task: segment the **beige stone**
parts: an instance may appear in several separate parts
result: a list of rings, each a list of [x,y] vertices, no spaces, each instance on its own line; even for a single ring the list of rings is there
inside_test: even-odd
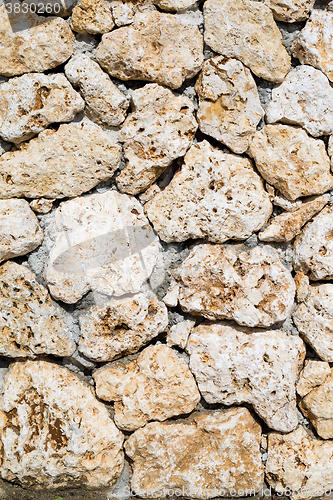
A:
[[[3,139],[17,143],[24,141],[31,138],[35,135],[44,130],[52,123],[68,122],[72,121],[77,113],[83,110],[84,106],[84,101],[80,96],[72,87],[68,81],[63,75],[59,74],[43,75],[45,74],[26,74],[17,78],[11,79],[6,83],[2,84],[0,88],[0,134]]]
[[[201,397],[193,377],[186,362],[178,356],[169,346],[161,345],[150,346],[143,350],[134,361],[117,361],[104,366],[96,371],[93,375],[96,385],[96,394],[101,400],[114,401],[115,423],[121,429],[128,431],[133,431],[145,425],[152,420],[162,421],[175,416],[190,413],[200,401]]]
[[[89,290],[103,294],[119,296],[129,293],[138,293],[143,283],[148,280],[156,264],[161,248],[158,237],[154,233],[145,216],[141,205],[135,198],[113,191],[106,192],[63,202],[55,213],[56,223],[52,236],[54,242],[43,274],[52,296],[67,303],[75,303]]]
[[[212,324],[202,324],[192,330],[187,345],[187,351],[190,355],[190,368],[196,379],[201,394],[209,404],[220,403],[228,405],[250,403],[256,412],[267,424],[270,428],[283,432],[289,432],[296,428],[297,423],[295,384],[305,356],[305,348],[301,339],[296,336],[289,336],[280,330],[253,330],[236,328],[226,323],[216,323]]]
[[[132,95],[132,112],[127,118],[120,132],[119,141],[124,143],[123,147],[127,164],[116,180],[118,188],[123,192],[131,194],[137,194],[147,189],[174,160],[184,155],[191,144],[197,129],[197,124],[193,114],[194,109],[191,101],[186,97],[174,95],[171,91],[156,84],[149,84],[140,89],[134,91]]]
[[[35,212],[41,214],[45,214],[51,211],[53,205],[54,199],[50,199],[40,198],[41,199],[36,199],[29,203],[31,209]]]
[[[259,239],[262,241],[272,241],[279,242],[290,241],[301,232],[301,228],[311,219],[320,212],[330,199],[330,195],[326,194],[304,203],[299,209],[293,212],[282,213],[270,220],[269,224],[259,235]]]
[[[79,33],[102,34],[108,33],[114,27],[114,23],[108,3],[103,0],[79,0],[75,7],[74,7],[71,19],[71,26],[72,30]]]
[[[272,99],[269,103],[266,109],[266,121],[269,123],[274,123],[279,121],[288,124],[294,124],[302,126],[308,133],[315,137],[332,134],[333,132],[333,90],[327,77],[320,71],[308,65],[303,65],[295,68],[288,74],[282,84],[272,90]]]
[[[153,0],[154,4],[156,5],[160,8],[165,11],[172,12],[177,12],[185,10],[195,6],[196,4],[196,0]]]
[[[112,76],[125,80],[146,80],[168,86],[172,88],[179,88],[185,79],[194,77],[201,68],[203,60],[203,39],[197,27],[183,24],[181,20],[170,14],[166,14],[153,11],[145,13],[136,14],[133,25],[118,29],[102,37],[102,41],[97,50],[96,57],[101,66]]]
[[[106,407],[96,399],[91,388],[77,376],[65,368],[49,362],[41,361],[29,361],[12,364],[6,376],[1,402],[1,457],[2,461],[1,474],[3,479],[17,482],[25,487],[43,490],[50,488],[58,488],[75,486],[83,488],[97,488],[111,485],[121,473],[124,462],[122,448],[123,436],[114,424]]]
[[[173,325],[170,329],[167,335],[167,345],[172,346],[174,345],[185,349],[189,335],[191,331],[195,324],[195,321],[190,320],[186,320]]]
[[[280,21],[291,23],[303,21],[309,17],[309,13],[312,8],[314,4],[315,0],[267,0],[267,5],[271,8],[275,20]]]
[[[36,217],[31,210],[27,201],[23,200],[0,200],[0,262],[15,257],[27,254],[37,248],[42,242],[43,238],[43,234]]]
[[[249,0],[207,0],[204,5],[205,31],[205,42],[216,52],[228,58],[236,58],[251,69],[254,74],[269,81],[282,82],[290,68],[290,57],[282,44],[282,36],[274,20],[270,8],[260,2]]]
[[[120,164],[121,148],[110,139],[98,126],[91,123],[62,124],[57,131],[49,129],[40,133],[38,137],[23,145],[21,149],[3,154],[0,158],[0,198],[24,197],[33,198],[45,197],[52,198],[75,197],[91,189],[100,182],[110,179]]]
[[[65,67],[65,73],[67,77],[74,86],[78,87],[86,103],[85,112],[90,119],[102,125],[117,126],[121,124],[125,119],[127,110],[129,103],[126,97],[116,86],[111,80],[109,76],[102,70],[98,64],[85,54],[78,54],[71,59]]]
[[[272,212],[272,206],[262,181],[247,158],[225,153],[212,147],[206,140],[192,146],[185,156],[185,163],[166,188],[145,205],[148,217],[161,239],[167,242],[176,241],[184,241],[190,238],[203,238],[213,242],[221,243],[229,239],[246,239],[254,232],[260,229],[268,220]]]
[[[176,288],[180,307],[187,312],[205,317],[212,320],[217,319],[227,319],[234,320],[239,324],[252,327],[256,326],[265,327],[270,326],[277,322],[285,320],[291,312],[295,293],[295,284],[290,272],[283,266],[276,251],[270,247],[255,247],[246,251],[242,246],[200,244],[193,247],[189,255],[173,273],[173,279],[169,289]]]
[[[324,382],[328,375],[330,375],[331,371],[329,364],[325,362],[314,360],[306,360],[304,367],[300,374],[299,380],[296,386],[296,390],[298,394],[302,397],[306,396],[310,391],[319,386]]]
[[[168,495],[170,489],[177,492],[177,496],[202,499],[233,495],[234,490],[244,496],[246,490],[259,491],[263,484],[263,469],[260,453],[261,428],[246,408],[234,408],[229,410],[206,413],[195,413],[190,419],[179,422],[159,423],[150,423],[130,436],[125,445],[126,454],[133,460],[133,475],[131,481],[131,486],[138,496],[145,498],[160,498]]]
[[[199,97],[199,107],[197,113],[197,118],[200,130],[225,144],[236,153],[244,153],[247,149],[258,124],[264,114],[259,98],[257,87],[249,69],[243,66],[241,62],[234,59],[228,59],[221,56],[204,61],[203,69],[196,83],[195,89]]]
[[[132,297],[115,300],[102,307],[96,307],[87,313],[80,316],[80,326],[82,335],[79,346],[79,351],[92,360],[100,362],[108,361],[137,352],[140,348],[162,332],[166,331],[168,323],[167,307],[151,292],[146,293],[140,293]]]
[[[306,196],[324,193],[333,187],[333,176],[330,171],[330,161],[325,149],[323,140],[311,138],[303,129],[285,125],[278,124],[276,125],[267,125],[261,130],[256,132],[250,145],[248,152],[255,162],[257,168],[266,181],[273,185],[285,196],[290,200],[294,200],[301,196]]]

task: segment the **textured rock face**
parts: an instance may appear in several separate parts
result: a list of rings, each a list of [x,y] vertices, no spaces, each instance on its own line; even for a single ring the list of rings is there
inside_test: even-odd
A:
[[[38,74],[29,74],[11,80],[0,87],[0,134],[3,139],[17,143],[29,139],[43,130],[51,123],[67,122],[72,121],[76,113],[83,110],[84,102],[78,93],[74,91],[67,79],[61,74],[50,75]]]
[[[29,203],[30,207],[33,211],[37,213],[44,214],[49,213],[52,208],[54,199],[47,199],[41,198],[39,199],[33,200],[33,201]]]
[[[199,108],[197,112],[197,117],[200,129],[204,133],[213,137],[230,147],[236,153],[243,153],[247,150],[249,143],[264,112],[261,106],[257,88],[251,73],[241,62],[234,59],[225,59],[222,55],[205,61],[202,72],[199,77],[195,87],[199,97]]]
[[[112,15],[108,4],[103,0],[79,0],[73,10],[71,21],[71,27],[74,31],[79,33],[102,34],[108,33],[114,26]]]
[[[289,432],[296,428],[298,422],[296,408],[295,382],[305,356],[304,344],[299,337],[289,336],[283,332],[277,330],[255,331],[231,327],[226,323],[201,324],[192,331],[187,344],[187,350],[190,355],[190,368],[195,377],[202,395],[208,403],[238,404],[246,402],[251,404],[260,417],[265,421],[270,428],[283,432]]]
[[[170,12],[177,12],[182,11],[191,7],[195,5],[195,0],[153,0],[154,4],[156,5],[163,10]]]
[[[333,78],[333,13],[325,11],[313,10],[311,17],[292,45],[292,54],[299,59],[302,64],[308,64],[323,71],[332,82]]]
[[[0,200],[0,262],[13,257],[24,255],[32,251],[40,245],[43,239],[43,235],[37,219],[31,210],[26,200],[15,200]]]
[[[194,379],[185,361],[177,356],[176,352],[164,345],[157,345],[146,348],[133,362],[115,362],[105,366],[96,371],[93,376],[96,383],[96,393],[99,398],[108,401],[115,401],[114,407],[115,411],[115,422],[118,427],[127,431],[133,431],[145,425],[151,420],[163,421],[174,416],[190,413],[196,406],[200,400],[200,395]]]
[[[23,357],[34,357],[40,355],[51,354],[57,356],[70,356],[74,353],[76,346],[66,325],[64,316],[59,307],[53,304],[46,289],[36,281],[34,274],[24,266],[11,262],[7,262],[0,267],[0,355],[19,358]]]
[[[64,202],[56,211],[56,227],[53,235],[54,241],[44,274],[51,293],[54,297],[68,303],[76,303],[89,289],[104,294],[120,296],[127,293],[136,293],[140,291],[141,286],[151,275],[161,249],[159,241],[149,224],[138,201],[134,198],[114,191],[109,191],[102,194],[97,194]]]
[[[186,78],[191,78],[200,71],[203,60],[203,39],[197,27],[183,24],[181,20],[170,14],[162,14],[156,11],[136,15],[133,25],[119,29],[102,37],[102,41],[97,50],[96,57],[101,66],[112,76],[125,80],[146,80],[168,86],[175,89],[180,87]]]
[[[253,168],[249,160],[235,155],[225,154],[211,146],[206,140],[191,147],[185,157],[185,163],[180,172],[176,174],[167,187],[146,204],[146,208],[148,216],[162,240],[167,242],[176,241],[184,241],[190,238],[205,238],[209,241],[221,243],[229,239],[245,239],[263,226],[271,214],[272,206],[268,195],[264,189],[263,182]]]
[[[85,123],[77,124],[62,124],[57,131],[49,130],[40,133],[38,137],[23,145],[21,149],[3,154],[0,158],[0,198],[24,197],[33,198],[45,197],[50,198],[58,198],[78,196],[92,188],[100,182],[111,178],[120,163],[121,152],[119,146],[112,142],[108,136],[96,125]]]
[[[188,337],[191,331],[195,324],[195,321],[190,320],[186,320],[176,324],[171,327],[168,333],[167,338],[167,345],[171,346],[175,345],[185,349],[187,343]]]
[[[138,496],[154,498],[163,496],[170,489],[186,493],[191,498],[205,499],[220,496],[230,496],[231,491],[251,490],[259,491],[263,483],[263,469],[260,453],[260,428],[246,408],[235,408],[226,411],[196,414],[189,420],[180,423],[149,423],[142,429],[137,430],[126,442],[125,447],[127,454],[134,462],[131,486]]]
[[[280,192],[290,200],[294,200],[301,196],[305,196],[324,193],[333,187],[333,176],[330,172],[330,161],[325,149],[324,141],[310,138],[304,130],[287,125],[267,125],[261,130],[256,132],[249,148],[249,153],[253,158],[259,171],[266,181],[277,188]]]
[[[145,85],[142,89],[134,91],[132,95],[132,112],[125,121],[120,133],[119,140],[124,143],[124,154],[127,161],[127,165],[117,178],[117,186],[121,191],[131,194],[137,194],[147,189],[172,162],[179,157],[184,155],[191,144],[197,128],[197,124],[193,114],[193,105],[189,98],[174,95],[171,91],[156,84]]]
[[[331,441],[325,442],[310,436],[303,427],[299,426],[295,431],[289,434],[285,435],[274,433],[270,433],[268,437],[268,459],[266,465],[266,477],[269,483],[278,493],[283,494],[288,487],[291,500],[301,500],[320,496],[324,494],[327,487],[328,491],[332,486],[333,480],[333,444]]]
[[[123,457],[122,448],[123,436],[113,423],[105,406],[96,400],[90,387],[86,385],[75,375],[63,367],[44,361],[28,361],[24,363],[16,363],[11,366],[6,376],[1,403],[1,439],[3,447],[1,451],[2,459],[1,475],[4,479],[17,481],[24,486],[33,486],[38,489],[69,486],[100,487],[112,484],[121,473],[123,466]]]
[[[275,20],[287,22],[291,23],[303,21],[309,17],[309,13],[314,4],[314,0],[268,0],[267,5],[271,8]]]
[[[282,264],[276,252],[270,247],[256,247],[245,253],[242,247],[211,245],[196,245],[181,265],[174,272],[170,290],[175,289],[180,307],[187,312],[205,317],[209,319],[231,319],[242,325],[267,327],[279,321],[283,321],[290,313],[295,293],[295,285],[291,274]]]
[[[89,56],[85,54],[80,54],[73,57],[65,67],[65,72],[67,77],[74,86],[79,87],[81,93],[84,98],[86,105],[85,112],[90,119],[102,125],[119,126],[125,119],[126,115],[126,111],[129,105],[127,98],[116,86],[96,62],[91,60]]]
[[[304,65],[296,68],[290,72],[280,86],[272,90],[272,99],[269,103],[266,109],[266,119],[268,123],[274,123],[278,121],[285,123],[294,124],[302,126],[307,132],[316,137],[323,135],[328,135],[333,133],[333,90],[327,77],[320,71],[308,65]]]
[[[315,217],[313,221],[307,224],[301,235],[297,237],[294,247],[294,266],[296,270],[300,270],[306,273],[310,273],[310,277],[315,280],[332,279],[333,275],[333,243],[332,239],[333,223],[333,207],[330,206],[323,209],[320,214]]]
[[[130,298],[126,298],[111,302],[103,308],[95,308],[84,315],[80,315],[80,324],[82,336],[78,349],[86,356],[95,361],[109,361],[138,351],[142,346],[167,329],[168,321],[167,309],[163,303],[158,301],[157,297],[151,292],[145,294],[141,293]]]
[[[299,380],[296,387],[297,392],[301,397],[305,396],[316,387],[320,386],[331,373],[330,365],[326,362],[311,360],[306,360],[304,367],[300,375]]]
[[[226,57],[234,57],[250,68],[255,75],[270,81],[281,82],[290,69],[290,57],[282,44],[282,36],[274,21],[271,10],[265,5],[259,2],[248,0],[207,0],[204,6],[205,28],[205,42],[215,51]]]

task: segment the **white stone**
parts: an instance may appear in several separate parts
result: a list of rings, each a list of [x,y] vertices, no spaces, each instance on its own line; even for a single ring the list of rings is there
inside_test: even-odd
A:
[[[309,13],[313,6],[316,0],[267,0],[266,3],[271,9],[275,20],[291,23],[303,21],[309,17]]]
[[[195,321],[190,320],[186,320],[171,326],[171,327],[167,335],[167,346],[171,346],[175,345],[184,349],[185,349],[189,335],[191,331],[195,324]]]
[[[316,387],[320,386],[331,372],[329,364],[325,362],[314,360],[306,360],[304,367],[300,374],[299,380],[296,386],[296,390],[298,394],[302,397],[306,396],[310,391]]]
[[[114,26],[114,23],[110,8],[107,2],[103,0],[79,0],[73,10],[71,21],[71,26],[72,30],[79,33],[102,34],[110,32]]]

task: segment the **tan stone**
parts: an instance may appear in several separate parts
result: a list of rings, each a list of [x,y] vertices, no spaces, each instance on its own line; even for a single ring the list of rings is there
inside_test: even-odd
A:
[[[133,475],[131,481],[131,486],[138,496],[145,498],[160,498],[168,495],[170,489],[177,492],[177,495],[192,498],[205,499],[223,496],[229,496],[235,491],[245,495],[245,489],[259,491],[263,484],[263,469],[260,453],[261,428],[246,408],[234,408],[229,410],[209,413],[195,413],[190,419],[173,423],[150,423],[130,436],[125,445],[126,454],[133,460]]]
[[[244,153],[247,149],[258,124],[264,113],[260,103],[257,87],[249,69],[243,66],[241,62],[234,59],[228,59],[221,56],[204,61],[203,69],[196,83],[195,89],[199,97],[199,107],[197,113],[197,118],[200,130],[225,144],[236,153]]]
[[[54,199],[49,199],[39,198],[41,199],[36,199],[29,203],[30,207],[34,212],[42,214],[45,214],[51,211],[53,205]]]
[[[182,11],[186,9],[188,9],[196,5],[196,0],[153,0],[153,3],[163,10],[165,11],[172,12],[177,12]]]
[[[107,3],[103,0],[79,0],[79,1],[74,8],[71,19],[71,26],[72,30],[79,33],[102,34],[108,33],[114,27],[114,23],[110,9]]]
[[[299,380],[296,386],[296,391],[301,397],[305,396],[316,387],[320,386],[331,372],[330,365],[326,362],[319,361],[313,360],[306,360],[304,367],[300,374]]]
[[[82,335],[79,346],[80,353],[95,361],[110,361],[128,354],[133,354],[155,337],[167,329],[168,321],[167,309],[152,292],[138,294],[133,297],[111,301],[104,308],[96,307],[80,317],[80,326]]]
[[[120,132],[119,141],[124,143],[123,147],[127,164],[116,180],[118,188],[123,192],[131,194],[137,194],[147,189],[174,160],[184,155],[191,144],[197,129],[197,124],[193,114],[194,109],[191,101],[186,97],[174,95],[171,91],[156,84],[149,84],[140,89],[134,91],[132,95],[132,112],[127,118]]]
[[[38,137],[23,145],[21,149],[3,154],[0,158],[0,198],[24,197],[33,198],[45,197],[52,198],[75,197],[91,189],[100,182],[110,179],[120,164],[121,148],[110,139],[96,124],[81,122],[83,123],[64,124],[56,131],[50,129],[40,133]]]
[[[271,8],[275,20],[280,21],[291,23],[303,21],[309,17],[309,13],[313,6],[315,0],[267,0],[267,5]]]
[[[179,88],[186,78],[192,78],[200,71],[203,60],[203,39],[197,27],[183,24],[181,20],[170,14],[165,14],[155,11],[136,14],[133,25],[118,29],[102,37],[102,41],[97,50],[96,57],[101,66],[112,76],[125,80],[146,80],[168,86],[172,88]]]
[[[257,168],[266,181],[273,185],[285,196],[290,200],[294,200],[301,196],[305,196],[324,193],[333,187],[333,176],[330,171],[330,164],[323,140],[311,138],[303,129],[285,125],[279,124],[275,125],[267,125],[261,130],[256,132],[250,145],[248,153],[254,160]]]
[[[185,349],[189,335],[191,331],[195,324],[195,321],[190,320],[186,320],[173,325],[170,329],[167,335],[167,346],[171,346],[175,345]]]
[[[85,112],[90,119],[102,125],[119,126],[125,119],[127,110],[129,103],[126,97],[116,86],[111,80],[109,76],[102,70],[98,64],[85,54],[78,54],[71,59],[65,67],[65,73],[67,77],[74,86],[79,87],[81,93],[86,103]]]
[[[203,316],[209,319],[228,319],[233,320],[242,325],[266,327],[287,318],[291,311],[295,293],[295,285],[291,274],[282,264],[276,251],[270,247],[255,247],[246,251],[242,246],[201,244],[193,247],[189,255],[173,273],[173,279],[169,289],[177,288],[178,303],[182,309],[193,314]]]
[[[60,74],[47,75],[41,74],[26,74],[17,78],[11,79],[6,83],[2,84],[0,88],[0,134],[3,139],[17,143],[31,138],[48,127],[51,123],[68,122],[72,121],[77,113],[83,110],[84,106],[84,101],[80,96],[72,87],[66,78]]]
[[[65,368],[49,362],[41,361],[28,361],[12,364],[6,376],[1,403],[0,419],[2,448],[1,453],[2,464],[1,475],[3,479],[18,482],[23,486],[44,490],[48,488],[77,486],[83,488],[97,488],[111,485],[121,473],[124,463],[122,450],[123,436],[114,424],[106,407],[96,399],[91,388],[78,377]]]
[[[230,154],[226,154],[212,147],[206,140],[192,146],[185,156],[185,163],[181,169],[174,177],[168,186],[145,205],[148,217],[162,240],[167,242],[176,241],[184,241],[190,238],[204,238],[209,241],[221,243],[229,239],[246,239],[254,232],[260,229],[268,220],[272,211],[272,206],[267,193],[264,188],[262,180],[254,170],[250,161],[246,158]]]

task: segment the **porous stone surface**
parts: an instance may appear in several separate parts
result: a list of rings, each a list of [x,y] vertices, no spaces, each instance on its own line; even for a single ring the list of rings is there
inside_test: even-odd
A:
[[[167,309],[163,302],[159,301],[153,292],[136,294],[132,297],[114,300],[103,307],[96,307],[80,317],[80,325],[82,336],[80,340],[79,349],[82,354],[95,361],[109,361],[136,352],[143,346],[167,329],[168,321]]]
[[[333,176],[330,171],[330,162],[323,140],[311,138],[303,129],[281,124],[275,125],[267,125],[261,130],[256,132],[250,145],[248,153],[254,160],[257,168],[266,181],[275,187],[286,197],[291,200],[295,200],[299,197],[324,193],[333,187]]]
[[[289,336],[280,330],[250,330],[233,327],[226,323],[216,323],[214,324],[202,324],[192,330],[187,345],[187,351],[190,355],[190,368],[194,375],[201,393],[208,403],[222,403],[228,405],[244,403],[250,403],[258,414],[267,424],[272,429],[283,432],[289,432],[296,428],[298,421],[296,410],[296,402],[295,385],[297,377],[305,356],[304,344],[299,337]]]
[[[138,201],[133,197],[113,191],[106,192],[63,202],[56,211],[56,223],[52,236],[54,242],[44,271],[44,277],[53,297],[68,303],[75,303],[89,290],[109,295],[120,296],[127,293],[138,293],[144,281],[148,280],[156,264],[161,248],[159,241],[148,222]]]
[[[315,2],[314,0],[267,0],[266,4],[269,6],[272,11],[275,20],[280,21],[291,23],[299,22],[306,20],[309,16],[312,8]]]
[[[78,112],[82,111],[84,107],[84,101],[80,96],[72,87],[66,78],[61,74],[48,75],[40,74],[26,74],[17,78],[12,79],[0,86],[0,134],[4,140],[19,143],[32,137],[47,128],[51,123],[70,122]]]
[[[296,389],[297,393],[302,397],[306,396],[306,395],[316,387],[320,386],[331,373],[330,365],[326,362],[314,360],[306,360],[303,368],[300,374],[299,381],[297,382]]]
[[[184,311],[210,319],[228,319],[236,321],[238,324],[253,327],[258,326],[267,327],[285,319],[290,314],[295,293],[295,284],[290,272],[282,264],[276,251],[269,246],[255,247],[247,251],[242,246],[198,244],[192,249],[189,255],[179,267],[173,272],[170,292],[175,291],[177,302]]]
[[[191,331],[195,324],[195,321],[191,320],[186,320],[178,323],[172,326],[168,332],[167,339],[167,345],[172,346],[178,346],[185,349],[189,335]]]
[[[143,426],[152,420],[163,421],[175,416],[190,413],[196,406],[201,398],[195,381],[185,360],[181,359],[170,347],[163,345],[158,345],[145,348],[134,361],[117,361],[104,366],[96,371],[93,376],[96,383],[96,394],[101,400],[114,401],[115,423],[121,429],[128,431],[133,431]]]
[[[281,85],[272,90],[272,99],[269,103],[266,109],[266,119],[268,123],[274,123],[279,121],[283,123],[300,125],[310,134],[315,137],[325,135],[329,135],[333,133],[333,90],[327,77],[320,71],[308,65],[303,65],[295,68],[287,75]]]
[[[33,273],[24,266],[8,261],[0,266],[0,355],[17,358],[27,357],[32,358],[40,355],[71,356],[77,347],[66,324],[64,314],[58,306],[52,302],[46,288],[38,283]]]
[[[36,217],[31,210],[27,201],[11,199],[9,200],[0,200],[0,262],[15,257],[24,255],[34,250],[42,243],[43,237],[43,233]]]
[[[266,223],[272,212],[272,206],[262,181],[248,159],[230,154],[226,154],[212,147],[206,140],[192,146],[185,156],[184,164],[165,189],[146,204],[145,208],[149,219],[162,240],[167,242],[176,241],[184,241],[190,238],[203,238],[213,242],[221,243],[229,239],[246,239]]]
[[[38,137],[23,145],[20,149],[3,154],[0,158],[0,198],[13,198],[20,197],[37,198],[41,197],[50,198],[60,198],[77,196],[96,186],[100,182],[110,179],[120,163],[121,151],[119,145],[115,144],[98,126],[91,123],[80,123],[62,124],[57,131],[49,129],[40,133]]]
[[[65,368],[49,362],[38,360],[12,364],[6,376],[1,401],[1,440],[2,444],[1,455],[1,477],[7,480],[14,480],[25,486],[33,485],[38,489],[61,486],[101,487],[111,485],[122,472],[124,462],[122,449],[123,437],[110,417],[107,408],[95,398],[92,389],[77,376]]]
[[[259,98],[257,87],[249,69],[236,59],[226,59],[223,55],[205,61],[200,75],[196,83],[195,89],[199,97],[199,107],[197,113],[197,118],[200,130],[225,144],[236,153],[244,153],[247,149],[258,124],[264,114]]]
[[[41,199],[36,199],[30,202],[29,205],[32,210],[37,213],[41,214],[45,214],[49,212],[52,208],[54,200],[55,199],[51,199],[39,198]]]
[[[189,98],[181,96],[175,96],[170,90],[156,84],[149,84],[140,89],[134,91],[132,95],[132,112],[127,118],[120,132],[119,141],[123,143],[124,153],[127,162],[126,166],[117,178],[117,186],[123,192],[131,194],[137,194],[147,189],[172,162],[185,154],[191,144],[197,129],[197,124],[193,114],[194,108]]]
[[[153,3],[161,9],[168,12],[180,12],[195,6],[196,2],[195,0],[153,0]]]
[[[207,0],[204,5],[205,30],[204,37],[206,43],[216,52],[228,58],[236,58],[251,69],[254,74],[269,81],[282,82],[290,68],[290,57],[282,44],[282,36],[274,20],[270,8],[260,2],[249,0]]]
[[[131,480],[131,488],[143,497],[157,495],[171,489],[188,493],[191,498],[206,499],[221,496],[230,496],[230,492],[251,489],[258,492],[263,484],[263,468],[260,455],[261,428],[246,408],[234,408],[229,410],[209,413],[195,413],[190,419],[173,423],[149,423],[142,429],[137,430],[125,443],[126,454],[133,460],[133,474]]]
[[[185,79],[191,78],[197,74],[201,68],[203,60],[203,39],[197,27],[192,25],[186,25],[179,19],[173,15],[152,11],[154,12],[140,13],[136,14],[133,25],[121,28],[103,36],[102,41],[97,50],[96,57],[101,66],[112,76],[125,80],[146,80],[168,86],[174,89],[180,87]]]
[[[103,0],[79,0],[73,10],[71,21],[71,26],[72,30],[79,33],[100,34],[108,33],[114,26],[113,18],[108,3]]]

